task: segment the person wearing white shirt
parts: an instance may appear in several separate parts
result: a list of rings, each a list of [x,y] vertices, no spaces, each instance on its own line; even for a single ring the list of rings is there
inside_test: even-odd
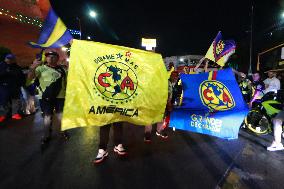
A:
[[[265,87],[264,94],[265,94],[272,91],[275,92],[278,90],[280,90],[280,80],[276,78],[276,73],[272,71],[268,71],[268,78],[263,81],[265,85]]]

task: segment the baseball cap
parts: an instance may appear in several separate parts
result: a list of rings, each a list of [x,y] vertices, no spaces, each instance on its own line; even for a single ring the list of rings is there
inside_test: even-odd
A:
[[[5,57],[5,59],[15,59],[16,58],[15,55],[10,53],[11,54],[7,54]]]
[[[59,54],[57,52],[53,51],[49,51],[45,53],[45,56],[52,55],[59,57]]]

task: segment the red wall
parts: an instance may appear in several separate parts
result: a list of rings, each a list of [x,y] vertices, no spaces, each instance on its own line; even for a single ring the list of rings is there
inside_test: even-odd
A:
[[[17,20],[13,19],[9,16],[0,13],[0,45],[8,48],[17,56],[17,60],[19,64],[25,66],[30,64],[35,57],[35,54],[40,51],[32,48],[27,45],[27,42],[31,41],[36,42],[38,38],[40,32],[40,28],[32,25],[22,23]],[[48,0],[38,0],[36,5],[31,4],[29,0],[0,0],[0,7],[11,11],[9,14],[13,15],[17,13],[20,13],[27,16],[35,18],[39,18],[40,20],[44,20],[48,9],[50,5]]]

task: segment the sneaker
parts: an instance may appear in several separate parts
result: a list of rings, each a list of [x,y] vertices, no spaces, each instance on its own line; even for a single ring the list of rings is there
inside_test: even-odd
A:
[[[151,133],[150,132],[146,132],[144,135],[144,142],[146,143],[150,143],[151,141]]]
[[[95,160],[93,160],[93,163],[99,163],[103,161],[105,157],[109,156],[108,155],[108,152],[107,151],[103,149],[99,149],[98,152],[97,156]]]
[[[32,113],[28,110],[26,110],[25,113],[25,115],[30,115]]]
[[[282,143],[278,144],[274,142],[270,145],[272,146],[267,147],[267,150],[270,151],[277,151],[284,150],[284,147]]]
[[[167,139],[168,137],[167,133],[163,130],[160,132],[156,131],[156,135],[161,138],[163,139]]]
[[[118,153],[117,154],[122,156],[127,154],[127,153],[123,146],[121,145],[123,144],[120,144],[114,147],[114,152]]]
[[[19,114],[14,114],[12,117],[12,119],[18,120],[22,119],[22,116]]]
[[[0,122],[3,122],[6,118],[6,116],[0,116]]]

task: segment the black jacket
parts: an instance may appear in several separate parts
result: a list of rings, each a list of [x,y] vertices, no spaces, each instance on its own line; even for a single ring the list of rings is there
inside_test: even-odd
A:
[[[10,88],[19,88],[25,84],[25,77],[22,71],[21,67],[16,64],[8,64],[4,62],[1,62],[0,65],[0,85],[4,85]]]

